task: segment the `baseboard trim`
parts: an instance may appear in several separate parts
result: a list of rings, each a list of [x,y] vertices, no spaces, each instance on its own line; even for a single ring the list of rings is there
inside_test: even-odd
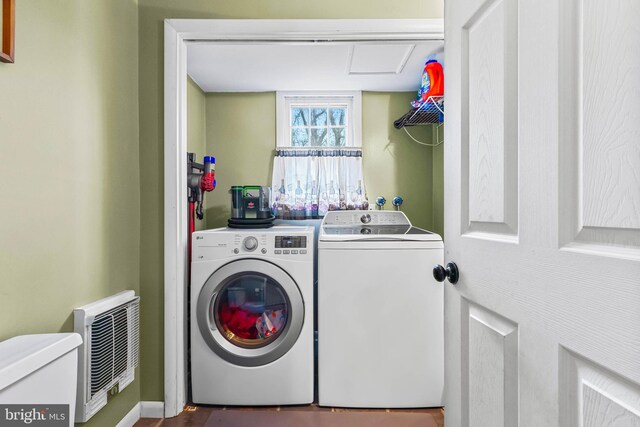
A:
[[[164,402],[146,401],[140,401],[117,423],[116,427],[133,427],[136,422],[141,418],[164,418]]]
[[[141,407],[141,418],[164,418],[164,402],[156,401],[140,401]]]
[[[123,418],[115,427],[131,427],[140,419],[141,409],[141,402],[138,402]]]

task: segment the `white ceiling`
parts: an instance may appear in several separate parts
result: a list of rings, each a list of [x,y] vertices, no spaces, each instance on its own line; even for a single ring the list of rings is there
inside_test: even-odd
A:
[[[248,92],[314,90],[412,91],[418,89],[425,61],[432,57],[442,61],[443,51],[443,40],[435,41],[345,42],[287,43],[227,43],[193,42],[188,45],[188,74],[206,92]]]

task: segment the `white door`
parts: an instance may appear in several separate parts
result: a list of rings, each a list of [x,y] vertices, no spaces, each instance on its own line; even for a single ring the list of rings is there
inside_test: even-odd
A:
[[[445,259],[457,263],[461,277],[456,286],[445,281],[446,391],[446,427],[549,426],[640,426],[640,0],[447,0],[445,4],[446,109],[445,142]]]

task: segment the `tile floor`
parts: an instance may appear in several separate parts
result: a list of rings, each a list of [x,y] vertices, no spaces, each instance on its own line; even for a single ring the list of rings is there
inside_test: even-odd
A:
[[[189,407],[177,417],[169,419],[157,419],[143,418],[136,423],[134,427],[250,427],[254,426],[267,427],[375,427],[444,427],[444,412],[443,408],[417,409],[396,409],[392,410],[378,409],[360,409],[326,408],[315,405],[306,406],[266,407],[237,407],[195,406]]]

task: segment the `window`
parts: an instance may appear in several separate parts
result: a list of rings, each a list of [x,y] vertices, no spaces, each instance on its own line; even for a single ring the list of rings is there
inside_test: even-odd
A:
[[[337,92],[327,93],[319,92],[307,93],[277,92],[277,147],[361,147],[361,92]]]
[[[278,92],[276,113],[277,125],[277,147],[272,179],[273,210],[275,217],[289,219],[320,218],[330,210],[349,210],[368,209],[368,205],[362,171],[361,130],[361,92],[302,93]]]
[[[347,119],[347,106],[339,104],[326,105],[309,105],[305,104],[297,105],[293,104],[290,109],[291,122],[290,131],[290,145],[295,147],[316,146],[324,147],[328,146],[335,147],[346,146],[348,124]]]

